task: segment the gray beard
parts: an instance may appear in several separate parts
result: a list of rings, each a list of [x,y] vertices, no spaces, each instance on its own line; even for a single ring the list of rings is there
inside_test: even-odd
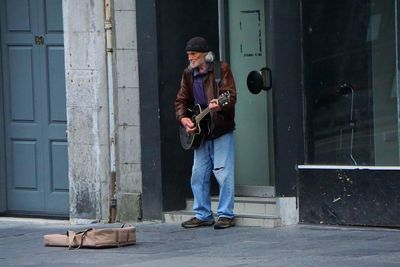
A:
[[[191,63],[190,61],[190,67],[191,69],[195,69],[195,68],[199,67],[200,64],[196,63]]]

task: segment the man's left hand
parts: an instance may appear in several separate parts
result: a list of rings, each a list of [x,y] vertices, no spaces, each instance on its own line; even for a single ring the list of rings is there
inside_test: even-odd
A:
[[[212,99],[209,104],[208,106],[211,111],[216,112],[222,110],[222,105],[221,107],[218,103],[218,99]]]

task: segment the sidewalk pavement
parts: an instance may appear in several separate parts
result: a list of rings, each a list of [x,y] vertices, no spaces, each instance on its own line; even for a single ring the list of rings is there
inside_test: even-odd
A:
[[[92,227],[98,228],[111,226],[98,224],[84,225],[70,225],[68,221],[60,221],[33,219],[24,219],[0,217],[0,266],[131,266],[146,267],[156,266],[171,267],[230,266],[255,266],[259,267],[292,266],[357,266],[361,267],[370,266],[378,267],[400,266],[400,231],[391,229],[319,226],[301,225],[271,229],[252,227],[237,227],[221,230],[215,230],[211,227],[194,229],[185,229],[177,224],[168,224],[157,222],[136,224],[137,230],[137,244],[132,246],[104,249],[89,249],[69,250],[63,247],[43,247],[42,238],[44,234],[63,233],[68,229],[77,230]]]

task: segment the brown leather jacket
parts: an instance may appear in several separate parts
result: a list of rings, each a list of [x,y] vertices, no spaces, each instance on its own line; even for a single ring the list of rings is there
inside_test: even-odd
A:
[[[220,111],[211,113],[212,122],[211,125],[211,133],[205,139],[214,139],[224,134],[234,130],[235,126],[234,116],[235,118],[236,90],[234,79],[232,73],[228,64],[224,62],[221,62],[221,81],[218,89],[215,85],[214,70],[214,63],[211,67],[204,81],[204,88],[208,101],[208,102],[213,99],[217,99],[220,94],[229,91],[230,93],[230,101]],[[176,118],[179,124],[183,117],[192,117],[188,109],[192,109],[194,105],[194,98],[192,89],[193,79],[193,70],[188,67],[183,72],[180,85],[175,102]]]

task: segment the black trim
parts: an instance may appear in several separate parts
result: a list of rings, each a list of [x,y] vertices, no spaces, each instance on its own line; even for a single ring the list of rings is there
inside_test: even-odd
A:
[[[224,38],[225,38],[224,42],[225,48],[224,46],[225,52],[225,58],[221,59],[229,64],[230,62],[230,45],[229,38],[230,40],[229,29],[229,16],[227,15],[229,11],[229,0],[223,0],[224,10],[223,9],[224,19],[223,17],[224,23],[224,28],[220,30],[224,31]]]
[[[142,187],[143,185],[142,206],[144,219],[162,219],[162,188],[161,181],[162,177],[161,162],[161,143],[159,113],[160,108],[159,103],[159,87],[158,70],[157,27],[156,0],[136,0],[136,7],[137,36],[139,75],[140,105],[140,112],[141,126],[140,124],[141,141]]]
[[[296,166],[304,162],[303,112],[302,64],[301,57],[301,29],[300,0],[284,0],[280,1],[269,1],[268,5],[270,9],[269,28],[269,41],[268,60],[273,76],[272,95],[273,93],[273,123],[275,175],[276,196],[281,197],[290,197],[297,196],[297,175]]]

